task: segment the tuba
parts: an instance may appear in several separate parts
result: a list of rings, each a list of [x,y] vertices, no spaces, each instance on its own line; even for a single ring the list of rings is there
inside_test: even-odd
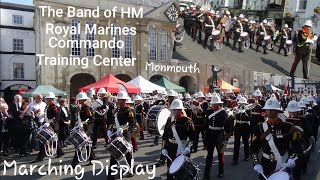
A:
[[[97,109],[103,105],[103,101],[99,99],[95,100],[91,105],[92,110],[93,109],[95,113],[99,114],[101,116],[105,115],[109,109],[109,108],[107,105],[105,110],[104,108],[102,111],[100,111]]]
[[[193,102],[191,105],[191,109],[194,115],[196,115],[196,117],[201,118],[202,118],[203,109],[201,108],[201,104],[198,102]]]

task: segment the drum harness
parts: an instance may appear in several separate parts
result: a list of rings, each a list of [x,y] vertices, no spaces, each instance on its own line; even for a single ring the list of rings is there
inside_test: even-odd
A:
[[[214,130],[224,130],[224,127],[214,127],[214,125],[210,126],[212,125],[209,125],[209,129]],[[221,109],[211,114],[208,118],[209,119],[213,118],[211,117],[216,117],[214,116],[223,110],[224,109]],[[214,124],[214,121],[213,122]]]
[[[276,171],[280,169],[282,164],[288,159],[288,153],[286,152],[284,156],[281,156],[281,155],[278,150],[273,139],[273,133],[272,135],[269,131],[268,135],[266,135],[265,139],[267,140],[270,147],[271,151],[274,155],[274,156],[263,153],[263,157],[272,161],[275,160],[277,161],[276,170]],[[268,125],[266,120],[262,125],[263,127],[264,133],[267,133],[268,129]]]

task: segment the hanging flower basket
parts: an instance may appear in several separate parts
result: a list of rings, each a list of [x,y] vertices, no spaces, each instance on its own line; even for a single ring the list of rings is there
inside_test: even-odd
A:
[[[316,13],[320,14],[320,6],[319,6],[315,8],[314,11]]]

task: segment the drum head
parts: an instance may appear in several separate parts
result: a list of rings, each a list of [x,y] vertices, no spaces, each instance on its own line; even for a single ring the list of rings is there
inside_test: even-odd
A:
[[[162,136],[164,132],[166,121],[167,123],[167,120],[171,114],[171,111],[167,108],[163,108],[160,112],[158,116],[158,120],[157,122],[158,126],[158,130],[161,135]]]
[[[247,32],[243,32],[239,35],[242,37],[244,37],[248,36],[248,33]]]
[[[264,40],[268,40],[272,37],[270,36],[266,36],[265,35]]]
[[[215,36],[220,34],[220,31],[219,30],[215,30],[212,32],[212,36],[213,34]]]
[[[283,171],[278,171],[280,172],[277,172],[271,175],[268,179],[269,180],[289,180],[290,178],[289,174]]]
[[[184,155],[181,155],[177,157],[172,163],[169,169],[169,173],[172,174],[176,173],[181,167],[183,164],[185,160],[185,159]]]
[[[286,43],[287,44],[292,44],[292,41],[291,40],[287,40]]]

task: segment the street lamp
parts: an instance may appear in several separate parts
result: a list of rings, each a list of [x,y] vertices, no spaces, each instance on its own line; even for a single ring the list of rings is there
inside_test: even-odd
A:
[[[312,16],[311,15],[311,20],[314,22],[316,27],[317,27],[317,25],[318,17],[316,13]]]

